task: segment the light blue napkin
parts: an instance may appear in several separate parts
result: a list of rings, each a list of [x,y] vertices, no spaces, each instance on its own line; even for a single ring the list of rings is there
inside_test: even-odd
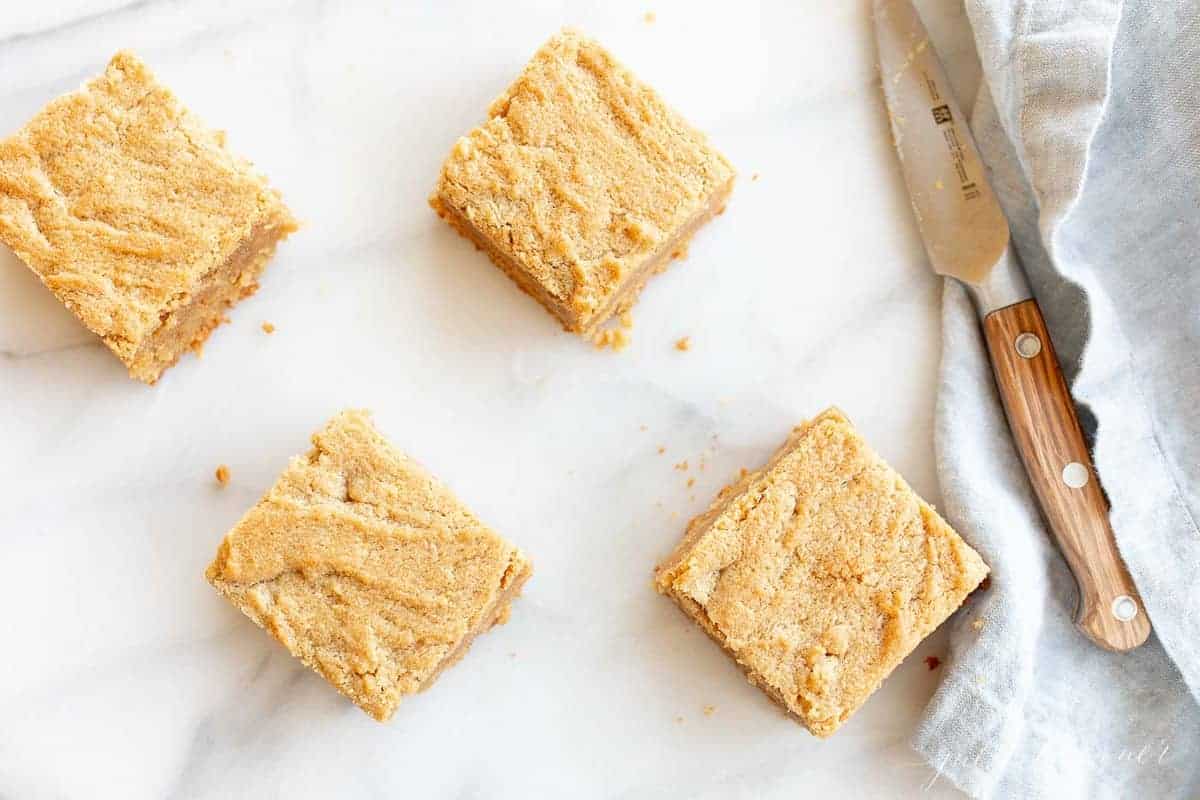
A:
[[[1087,427],[1095,433],[1095,464],[1109,496],[1118,543],[1149,610],[1156,634],[1142,648],[1125,655],[1104,653],[1077,634],[1071,623],[1076,596],[1073,580],[1045,532],[1008,434],[970,303],[959,286],[947,284],[943,316],[944,344],[937,416],[938,466],[947,514],[993,567],[992,585],[955,624],[952,667],[929,708],[913,744],[939,774],[975,797],[1062,798],[1200,798],[1200,108],[1200,0],[966,0],[984,71],[972,125],[1054,337]]]

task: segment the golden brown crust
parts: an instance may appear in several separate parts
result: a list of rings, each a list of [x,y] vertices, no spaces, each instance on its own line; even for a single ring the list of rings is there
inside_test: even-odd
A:
[[[132,370],[138,349],[157,331],[163,319],[187,306],[206,278],[220,268],[256,228],[271,227],[283,239],[296,225],[279,196],[249,164],[226,150],[222,133],[203,127],[132,53],[122,52],[114,56],[104,73],[77,91],[52,101],[17,133],[0,143],[0,240],[9,245],[55,295]]]
[[[448,489],[383,439],[362,411],[343,411],[313,437],[314,450],[294,460],[265,497],[227,534],[205,577],[226,598],[374,718],[383,722],[392,715],[402,696],[424,689],[444,668],[462,656],[472,637],[507,618],[508,605],[532,571],[524,555],[477,519]]]
[[[587,334],[623,305],[618,301],[630,283],[640,288],[648,276],[647,263],[664,261],[692,231],[719,210],[713,200],[728,194],[735,176],[732,166],[654,92],[593,41],[571,30],[552,37],[533,57],[520,77],[490,106],[488,121],[457,142],[443,167],[431,204],[462,233],[476,241],[523,289],[535,297],[569,329]]]
[[[832,734],[916,645],[951,614],[988,573],[985,563],[884,461],[874,454],[841,413],[832,408],[796,429],[763,470],[745,475],[690,524],[684,540],[657,570],[656,587],[671,597],[736,659],[751,679],[819,737]]]

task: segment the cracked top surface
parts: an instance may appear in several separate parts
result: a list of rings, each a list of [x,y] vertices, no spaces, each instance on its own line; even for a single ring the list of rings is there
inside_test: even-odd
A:
[[[123,51],[114,56],[103,73],[81,89],[52,101],[16,134],[0,142],[0,241],[8,245],[91,330],[128,364],[138,345],[158,327],[161,318],[186,302],[199,279],[222,263],[260,220],[272,214],[290,228],[291,219],[278,196],[247,162],[226,151],[223,133],[206,128],[160,85],[137,57]]]
[[[693,521],[681,546],[660,568],[656,583],[723,642],[728,651],[815,734],[827,737],[854,712],[913,648],[963,602],[988,572],[981,558],[866,444],[840,412],[832,408],[797,429],[766,467],[726,489],[708,511]]]
[[[268,493],[229,531],[205,575],[218,591],[377,720],[388,719],[403,696],[421,689],[447,661],[456,658],[467,639],[489,624],[508,587],[526,576],[530,568],[522,553],[478,520],[448,489],[383,439],[363,411],[344,411],[313,436],[313,450],[293,460]]]
[[[734,168],[691,126],[596,42],[568,29],[544,43],[512,85],[489,107],[489,119],[456,143],[442,170],[432,203],[454,209],[535,280],[553,301],[584,317],[596,311],[647,258],[705,209],[714,193],[734,178]]]

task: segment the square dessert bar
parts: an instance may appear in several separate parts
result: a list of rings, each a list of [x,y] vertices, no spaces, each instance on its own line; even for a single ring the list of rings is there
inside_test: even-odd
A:
[[[226,151],[223,133],[206,128],[190,114],[133,54],[122,52],[113,57],[104,73],[75,92],[52,101],[16,134],[0,142],[0,237],[44,283],[124,363],[132,377],[151,384],[188,349],[197,349],[224,317],[225,309],[257,290],[259,276],[280,240],[297,227],[280,197],[248,163]]]
[[[610,316],[628,309],[650,276],[664,268],[700,226],[723,209],[736,175],[728,161],[654,92],[609,55],[598,43],[566,30],[549,40],[533,57],[520,77],[490,107],[488,120],[457,142],[443,166],[431,204],[440,215],[481,249],[524,290],[554,314],[567,330],[589,335]]]
[[[364,411],[344,411],[313,436],[313,449],[305,456],[294,458],[272,488],[227,534],[205,576],[217,591],[372,717],[382,722],[390,718],[403,696],[427,688],[442,671],[462,657],[476,635],[508,619],[510,604],[532,572],[531,564],[520,551],[481,522],[443,485],[381,437]]]
[[[656,587],[670,597],[737,661],[750,680],[819,737],[829,736],[856,710],[915,646],[955,610],[989,572],[980,557],[868,446],[839,411],[831,409],[796,429],[763,469],[726,488],[707,511],[693,520],[677,550],[657,569]]]

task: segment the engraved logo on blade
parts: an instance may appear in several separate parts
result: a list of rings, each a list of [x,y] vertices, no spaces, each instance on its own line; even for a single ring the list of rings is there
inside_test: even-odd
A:
[[[963,144],[960,142],[954,118],[948,103],[942,103],[942,94],[934,77],[922,70],[921,74],[930,102],[939,104],[930,106],[933,119],[942,132],[964,200],[969,201],[977,199],[982,195],[979,188],[968,172]]]
[[[950,155],[954,165],[954,169],[959,181],[963,198],[968,201],[977,199],[982,195],[977,185],[968,173],[966,157],[964,147],[958,136],[957,128],[953,126],[943,129],[943,136],[947,144]]]

